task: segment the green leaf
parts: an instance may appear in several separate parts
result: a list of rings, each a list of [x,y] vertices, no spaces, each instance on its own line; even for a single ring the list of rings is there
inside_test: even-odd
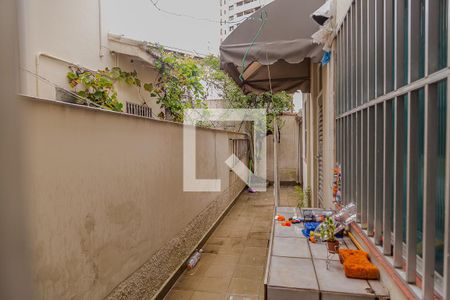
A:
[[[144,86],[143,86],[146,91],[151,92],[154,90],[153,84],[149,83],[145,83]]]
[[[78,75],[76,73],[72,72],[68,72],[67,74],[67,78],[71,81],[72,81],[78,78]]]

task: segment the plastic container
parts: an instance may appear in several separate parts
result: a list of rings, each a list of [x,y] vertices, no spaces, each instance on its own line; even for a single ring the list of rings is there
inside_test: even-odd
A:
[[[193,254],[189,259],[187,263],[187,269],[189,269],[189,270],[194,268],[200,259],[203,251],[201,248],[200,250],[196,250]]]

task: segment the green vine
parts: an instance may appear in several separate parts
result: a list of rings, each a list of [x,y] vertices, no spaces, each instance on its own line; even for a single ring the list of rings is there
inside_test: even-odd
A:
[[[118,82],[123,82],[131,86],[141,87],[141,81],[137,78],[137,71],[129,72],[122,71],[118,66],[111,69],[107,68],[96,72],[76,66],[69,66],[70,71],[67,74],[67,78],[70,86],[75,93],[83,99],[87,99],[86,102],[90,102],[100,107],[114,111],[122,112],[123,108],[123,104],[119,100],[117,96],[117,92],[114,85]]]
[[[278,116],[283,112],[292,110],[293,106],[293,96],[285,92],[281,92],[273,94],[267,92],[258,95],[253,93],[248,94],[244,94],[239,86],[225,73],[220,68],[220,61],[218,57],[211,55],[204,58],[202,62],[206,70],[205,83],[218,92],[229,108],[244,109],[265,109],[267,113],[267,134],[273,134],[273,126],[274,116],[277,116],[277,120],[279,128],[283,127],[283,122]]]
[[[187,56],[180,55],[173,52],[165,51],[162,47],[157,47],[158,58],[155,65],[159,73],[159,77],[154,85],[148,84],[144,85],[144,89],[148,91],[153,97],[157,97],[157,102],[164,111],[170,114],[170,116],[162,112],[160,115],[161,118],[172,119],[178,122],[183,122],[184,109],[195,108],[206,108],[205,100],[206,96],[206,92],[202,83],[204,71],[197,59]]]

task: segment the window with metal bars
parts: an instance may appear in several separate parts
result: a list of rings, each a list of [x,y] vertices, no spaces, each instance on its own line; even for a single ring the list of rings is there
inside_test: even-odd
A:
[[[145,105],[143,105],[127,102],[126,105],[126,113],[129,114],[150,118],[152,118],[152,109]]]
[[[435,293],[450,300],[450,211],[450,156],[450,120],[448,104],[450,89],[450,72],[448,44],[449,38],[449,0],[375,0],[354,2],[339,27],[336,39],[336,125],[338,129],[337,142],[337,159],[343,169],[343,201],[357,203],[360,225],[369,235],[374,236],[374,242],[382,247],[383,255],[392,256],[393,267],[405,268],[407,282],[415,284],[417,275],[422,279],[420,299],[432,299]]]

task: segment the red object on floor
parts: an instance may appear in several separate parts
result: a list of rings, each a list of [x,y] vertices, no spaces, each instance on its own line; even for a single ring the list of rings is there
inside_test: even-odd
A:
[[[280,215],[278,215],[274,218],[278,221],[285,221],[285,217]]]
[[[360,250],[344,249],[340,249],[339,254],[340,258],[344,265],[345,275],[350,278],[367,279],[379,279],[379,272],[378,268],[369,261],[368,253]]]
[[[282,226],[290,227],[291,225],[291,223],[289,222],[285,222],[281,224],[283,225]]]

